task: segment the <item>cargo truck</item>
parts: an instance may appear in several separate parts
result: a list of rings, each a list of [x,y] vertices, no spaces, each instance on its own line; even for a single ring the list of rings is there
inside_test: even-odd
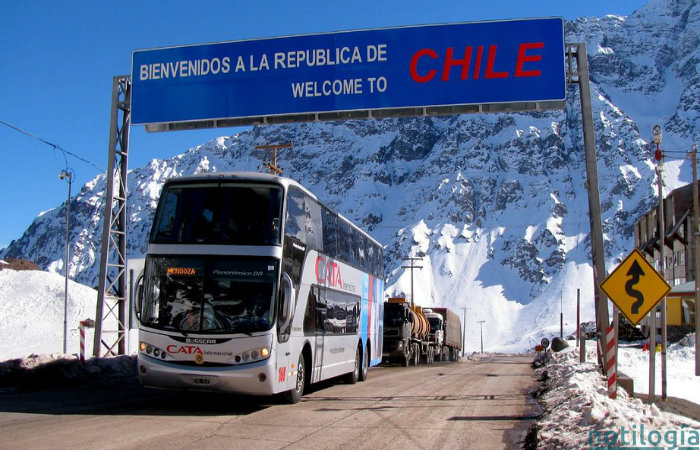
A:
[[[429,336],[436,346],[435,358],[440,361],[457,361],[462,348],[462,331],[460,317],[450,309],[443,307],[434,307],[432,308],[423,310],[424,315],[428,318],[431,327],[431,331]]]
[[[404,298],[390,298],[384,305],[383,362],[397,362],[405,366],[412,364],[417,365],[421,360],[427,364],[431,364],[435,359],[457,361],[461,347],[460,334],[461,326],[458,316],[446,308],[434,308],[430,311],[419,306],[411,307],[409,302]],[[458,339],[455,346],[454,339],[456,326]]]

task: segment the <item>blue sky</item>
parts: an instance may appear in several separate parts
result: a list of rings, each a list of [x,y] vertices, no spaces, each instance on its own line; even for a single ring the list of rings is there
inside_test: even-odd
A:
[[[582,16],[627,15],[644,5],[647,0],[591,0],[584,2],[564,0],[535,0],[527,2],[507,0],[463,1],[365,0],[353,2],[296,0],[291,2],[259,0],[189,2],[174,0],[160,2],[124,0],[117,2],[75,1],[65,2],[28,0],[20,2],[4,2],[0,16],[0,119],[77,155],[90,163],[68,156],[66,162],[62,152],[0,123],[0,240],[0,249],[18,238],[40,212],[56,207],[66,200],[68,186],[57,174],[68,166],[74,173],[73,196],[86,183],[107,167],[112,76],[131,72],[131,51],[158,47],[333,31],[423,24],[556,16],[572,19]],[[131,128],[129,164],[131,168],[140,167],[153,158],[167,158],[215,137],[232,134],[242,129],[219,129],[148,134],[139,125]]]

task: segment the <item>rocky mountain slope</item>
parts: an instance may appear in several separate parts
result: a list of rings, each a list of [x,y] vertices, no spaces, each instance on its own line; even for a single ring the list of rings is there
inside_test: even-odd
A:
[[[388,293],[410,292],[409,272],[401,268],[403,256],[421,256],[423,269],[414,273],[418,304],[445,304],[467,315],[467,339],[479,337],[478,319],[483,321],[491,346],[526,346],[548,328],[558,330],[560,309],[571,322],[575,314],[576,290],[580,288],[585,318],[593,317],[588,206],[578,86],[570,85],[565,111],[357,121],[257,127],[233,136],[218,138],[166,160],[157,160],[128,172],[128,256],[137,258],[144,253],[150,224],[162,183],[170,177],[207,171],[256,170],[261,162],[253,150],[254,145],[293,142],[294,148],[282,151],[280,162],[287,176],[300,181],[330,205],[359,224],[385,245]],[[677,157],[700,139],[700,9],[697,0],[653,0],[629,17],[582,18],[566,24],[567,42],[586,42],[589,57],[596,143],[608,271],[632,249],[634,221],[657,203],[655,168],[650,140],[653,123],[664,128],[664,148]],[[96,284],[105,186],[104,175],[85,185],[71,201],[71,278],[85,284]],[[27,257],[50,271],[63,272],[65,204],[38,216],[25,233],[0,253],[0,257]],[[664,181],[668,190],[691,181],[691,169],[688,160],[667,160]]]

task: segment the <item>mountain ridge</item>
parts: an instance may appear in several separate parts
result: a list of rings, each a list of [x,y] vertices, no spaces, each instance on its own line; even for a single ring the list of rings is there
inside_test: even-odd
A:
[[[129,171],[127,256],[142,256],[160,187],[167,178],[195,173],[258,169],[255,145],[294,141],[294,147],[280,152],[279,163],[288,175],[306,186],[325,202],[361,226],[386,246],[387,294],[409,293],[409,273],[401,268],[403,256],[422,256],[424,269],[416,272],[416,301],[420,304],[446,305],[456,309],[469,308],[470,315],[491,322],[494,338],[511,344],[527,335],[534,340],[545,330],[558,325],[559,308],[572,318],[576,290],[580,288],[583,300],[593,298],[586,178],[577,85],[567,86],[567,104],[563,111],[393,119],[259,126],[232,136],[218,137],[166,160],[153,160],[147,165]],[[605,250],[608,271],[632,248],[633,222],[657,203],[653,153],[648,143],[652,124],[660,123],[664,129],[664,149],[688,149],[698,137],[700,80],[700,9],[694,0],[653,0],[629,17],[582,18],[566,23],[566,42],[586,42],[589,59]],[[103,174],[88,182],[71,201],[71,279],[90,285],[96,284],[105,186]],[[38,216],[23,235],[0,252],[0,257],[27,257],[49,271],[63,273],[65,204]],[[665,163],[666,192],[691,180],[688,161],[676,160]],[[527,333],[511,334],[520,320],[530,323]],[[590,299],[583,318],[594,316]],[[658,110],[645,107],[646,103],[658,104]]]

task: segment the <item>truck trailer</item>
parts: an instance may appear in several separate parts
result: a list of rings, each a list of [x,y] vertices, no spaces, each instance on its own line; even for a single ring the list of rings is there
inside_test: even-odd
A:
[[[409,302],[404,298],[397,297],[388,299],[384,306],[383,362],[397,362],[405,366],[412,364],[416,365],[422,360],[425,364],[430,364],[436,360],[444,360],[457,361],[461,347],[461,325],[458,316],[446,308],[432,308],[432,310],[418,306],[411,307]],[[457,339],[455,344],[455,326]]]

